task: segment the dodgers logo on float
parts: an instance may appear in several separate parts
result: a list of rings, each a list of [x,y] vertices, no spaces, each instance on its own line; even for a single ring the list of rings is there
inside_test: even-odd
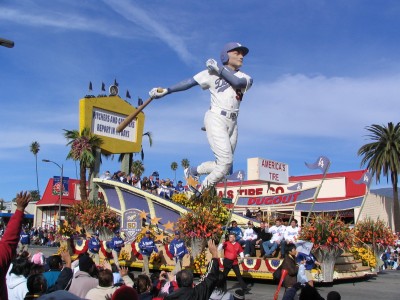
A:
[[[121,231],[123,231],[126,238],[126,242],[130,243],[134,241],[139,232],[141,232],[141,220],[140,215],[141,211],[137,209],[129,209],[124,212],[123,219],[123,225],[121,229]]]

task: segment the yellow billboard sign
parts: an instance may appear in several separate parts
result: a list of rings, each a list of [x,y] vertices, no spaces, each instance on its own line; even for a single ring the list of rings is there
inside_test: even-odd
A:
[[[103,141],[101,148],[103,153],[107,154],[130,153],[141,151],[142,139],[145,117],[142,111],[122,132],[117,132],[116,129],[121,122],[130,114],[134,112],[136,108],[118,96],[111,96],[109,97],[102,97],[84,98],[80,100],[79,109],[79,131],[86,127],[90,128],[92,133],[100,136]]]

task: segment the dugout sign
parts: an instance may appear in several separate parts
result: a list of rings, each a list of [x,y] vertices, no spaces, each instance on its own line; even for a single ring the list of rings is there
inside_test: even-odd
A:
[[[130,114],[134,112],[136,108],[125,101],[118,96],[112,96],[108,97],[97,97],[81,99],[79,108],[80,114],[79,130],[82,131],[85,127],[90,128],[92,133],[100,136],[103,141],[101,148],[103,153],[108,154],[127,153],[138,152],[141,150],[142,138],[145,118],[142,111],[122,132],[117,132],[116,129],[121,122]]]

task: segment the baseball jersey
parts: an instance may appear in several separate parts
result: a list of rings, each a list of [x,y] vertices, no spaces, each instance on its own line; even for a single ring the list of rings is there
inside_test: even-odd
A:
[[[292,226],[287,226],[284,235],[284,239],[290,242],[295,242],[299,233],[299,227],[297,227],[297,226],[293,228]]]
[[[200,85],[203,90],[208,89],[211,94],[211,107],[219,108],[225,110],[232,112],[238,112],[243,95],[252,85],[252,81],[251,77],[244,73],[240,71],[236,71],[234,75],[240,78],[246,78],[248,85],[244,88],[238,89],[234,89],[225,79],[216,75],[212,74],[208,70],[204,70],[194,76],[193,79]]]
[[[273,233],[271,234],[273,235],[270,241],[273,242],[277,241],[280,242],[283,238],[286,227],[284,225],[280,225],[278,228],[276,225],[273,226],[269,228],[269,233]]]

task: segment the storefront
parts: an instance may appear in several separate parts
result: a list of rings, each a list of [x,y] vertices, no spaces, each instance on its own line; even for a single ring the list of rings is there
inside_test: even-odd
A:
[[[66,209],[71,206],[77,201],[80,201],[79,186],[79,180],[73,179],[69,179],[65,186],[65,190],[61,198],[59,192],[57,185],[53,178],[50,178],[47,185],[41,200],[37,201],[34,216],[34,226],[46,228],[47,227],[56,226],[59,218],[59,212],[61,212],[61,220],[63,220],[65,216]]]
[[[324,179],[322,174],[298,176],[289,176],[288,184],[276,184],[261,180],[249,180],[241,182],[232,182],[222,183],[217,186],[217,191],[220,196],[233,199],[232,202],[236,202],[234,212],[245,214],[247,209],[256,217],[257,211],[261,211],[262,220],[271,221],[281,217],[286,222],[292,217],[296,218],[301,224],[305,219],[312,208],[312,213],[328,213],[342,218],[348,223],[354,223],[360,213],[361,207],[364,201],[364,207],[360,215],[360,219],[367,217],[378,218],[387,222],[389,226],[393,227],[392,220],[391,199],[386,197],[376,195],[367,193],[367,189],[366,185],[357,183],[364,174],[366,170],[358,170],[345,172],[327,173]],[[316,189],[320,188],[316,194],[304,196],[301,200],[297,195],[312,188]],[[248,178],[254,178],[254,175],[248,174]],[[379,201],[375,200],[378,196]]]

